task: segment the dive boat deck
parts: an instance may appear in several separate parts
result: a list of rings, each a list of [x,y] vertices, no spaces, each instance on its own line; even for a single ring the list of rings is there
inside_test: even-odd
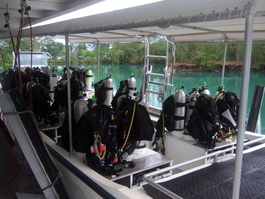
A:
[[[138,154],[134,152],[132,155],[128,156],[129,160],[133,161],[135,165],[133,168],[127,168],[123,165],[119,165],[115,166],[115,169],[122,169],[122,170],[117,177],[112,178],[107,176],[107,178],[119,184],[127,186],[129,188],[133,188],[133,186],[141,183],[142,181],[142,176],[147,173],[169,166],[173,166],[172,165],[173,160],[150,149],[146,148],[145,148],[143,152]],[[170,175],[170,172],[165,172],[164,176]]]
[[[170,178],[163,178],[160,184],[165,187],[184,198],[202,198],[206,199],[211,198],[217,199],[232,198],[234,164],[235,158],[229,160],[215,163],[212,165],[205,168],[174,179]],[[249,153],[245,153],[243,157],[242,177],[241,184],[240,198],[244,199],[247,198],[264,198],[265,194],[264,188],[265,178],[265,148],[260,149]],[[170,198],[149,184],[141,183],[144,184],[142,189],[141,186],[135,188],[130,185],[131,190],[144,198]],[[157,168],[162,165],[171,164],[172,160],[157,153],[149,149],[145,155],[149,157],[138,157],[138,160],[142,163],[137,167],[143,167],[138,170],[141,174],[141,170],[146,170],[150,171],[148,167],[143,166],[144,162],[141,162],[144,158],[148,165],[150,159],[155,156],[160,160],[161,156],[162,158]],[[129,174],[122,174],[118,177],[111,180],[111,181],[115,181],[124,177],[132,179],[136,173],[131,170]],[[47,145],[53,144],[54,147],[63,149],[55,143],[53,139],[48,139],[48,137],[43,135]],[[80,161],[84,173],[92,172],[85,164]],[[256,139],[260,136],[255,135],[256,138],[252,138],[248,135],[249,140]],[[96,177],[92,180],[99,179],[98,174]],[[65,157],[69,156],[67,152]],[[63,179],[67,176],[63,175]],[[118,184],[116,188],[120,187]],[[82,170],[81,167],[78,169]],[[116,183],[123,184],[118,182]]]
[[[235,159],[231,159],[229,160],[217,163],[205,168],[172,180],[160,183],[164,187],[175,193],[183,198],[199,198],[208,199],[212,198],[217,199],[232,198],[233,178]],[[265,148],[260,149],[249,153],[245,153],[243,156],[242,173],[240,193],[240,198],[245,199],[247,198],[260,199],[265,197],[265,192],[264,188],[265,180]],[[171,198],[150,185],[144,185],[144,188],[151,197],[155,199],[166,198]]]

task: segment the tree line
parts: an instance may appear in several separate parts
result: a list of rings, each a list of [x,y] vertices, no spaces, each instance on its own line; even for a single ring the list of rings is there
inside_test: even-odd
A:
[[[129,43],[122,43],[120,44],[100,44],[100,46],[93,44],[71,44],[70,47],[71,62],[72,66],[82,65],[97,64],[98,60],[98,48],[100,48],[100,64],[144,64],[145,45],[142,43],[127,44]],[[174,61],[178,63],[194,63],[203,67],[207,71],[211,71],[215,66],[217,62],[222,62],[224,54],[224,44],[216,43],[194,44],[184,44],[178,43],[176,47],[175,51],[169,50],[169,64],[171,65]],[[64,44],[51,37],[37,37],[32,40],[25,38],[21,39],[20,46],[20,51],[31,51],[31,43],[33,51],[44,51],[51,54],[53,64],[65,64],[65,56],[66,52]],[[259,70],[265,67],[265,43],[254,43],[252,49],[252,68]],[[0,47],[2,56],[0,56],[0,65],[12,66],[12,54],[13,50],[10,38],[5,40],[0,40]],[[243,43],[229,43],[227,46],[227,50],[226,61],[235,61],[238,63],[242,62],[243,58]],[[165,55],[166,51],[166,46],[164,42],[158,39],[152,39],[150,43],[150,55]],[[162,59],[151,59],[152,64],[163,64],[164,60]]]

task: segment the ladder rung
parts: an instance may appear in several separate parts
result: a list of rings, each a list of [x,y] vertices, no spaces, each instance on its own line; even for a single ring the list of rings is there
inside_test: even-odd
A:
[[[146,89],[146,93],[147,92],[155,94],[161,94],[161,92],[152,90]]]
[[[152,84],[161,85],[163,84],[160,82],[148,81],[148,83]]]
[[[155,55],[147,55],[146,58],[158,58],[167,59],[167,56]]]
[[[164,74],[156,73],[146,72],[146,75],[152,76],[163,77],[164,77]]]

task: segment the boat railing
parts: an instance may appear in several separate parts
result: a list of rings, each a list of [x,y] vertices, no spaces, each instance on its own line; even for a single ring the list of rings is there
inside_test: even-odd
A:
[[[146,174],[143,176],[143,180],[155,188],[167,195],[173,198],[183,198],[178,195],[158,184],[159,183],[153,179],[155,179],[154,177],[161,174],[168,172],[172,172],[172,170],[177,169],[181,167],[201,160],[205,160],[212,157],[215,157],[215,161],[217,160],[217,156],[221,154],[227,153],[227,152],[235,150],[237,146],[235,145],[228,148],[214,152],[211,153],[200,157],[189,160],[175,165],[168,167]],[[265,137],[261,137],[254,140],[248,141],[244,143],[244,146],[247,146],[255,144],[262,142],[262,143],[254,147],[251,148],[254,150],[263,147],[265,147]],[[171,175],[169,179],[174,179],[187,174],[190,172],[186,171],[183,171],[176,174]],[[189,169],[193,171],[195,170],[193,169]]]

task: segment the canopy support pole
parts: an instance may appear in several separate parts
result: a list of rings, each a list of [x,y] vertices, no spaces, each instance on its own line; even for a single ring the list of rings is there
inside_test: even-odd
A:
[[[98,61],[97,59],[98,64],[97,77],[99,82],[99,77],[100,63],[100,43],[98,40],[98,58],[97,56]]]
[[[226,62],[227,48],[227,38],[225,38],[224,54],[223,61],[222,72],[221,81],[221,85],[220,86],[224,85],[224,77]]]
[[[238,199],[239,197],[240,187],[241,175],[242,167],[243,149],[245,129],[245,123],[247,107],[248,95],[249,84],[250,68],[251,59],[252,45],[253,24],[254,20],[254,9],[256,4],[256,0],[252,0],[252,8],[249,13],[246,17],[245,31],[244,54],[243,56],[244,60],[243,60],[241,85],[240,104],[239,115],[238,130],[239,128],[237,139],[236,158],[234,175],[234,179],[232,197],[234,199]]]
[[[70,76],[70,64],[71,66],[70,58],[69,41],[69,36],[67,33],[65,36],[65,41],[66,55],[66,59],[67,77],[67,107],[68,119],[69,137],[69,156],[72,157],[73,157],[73,152],[72,135],[72,120],[71,97],[71,93]]]

